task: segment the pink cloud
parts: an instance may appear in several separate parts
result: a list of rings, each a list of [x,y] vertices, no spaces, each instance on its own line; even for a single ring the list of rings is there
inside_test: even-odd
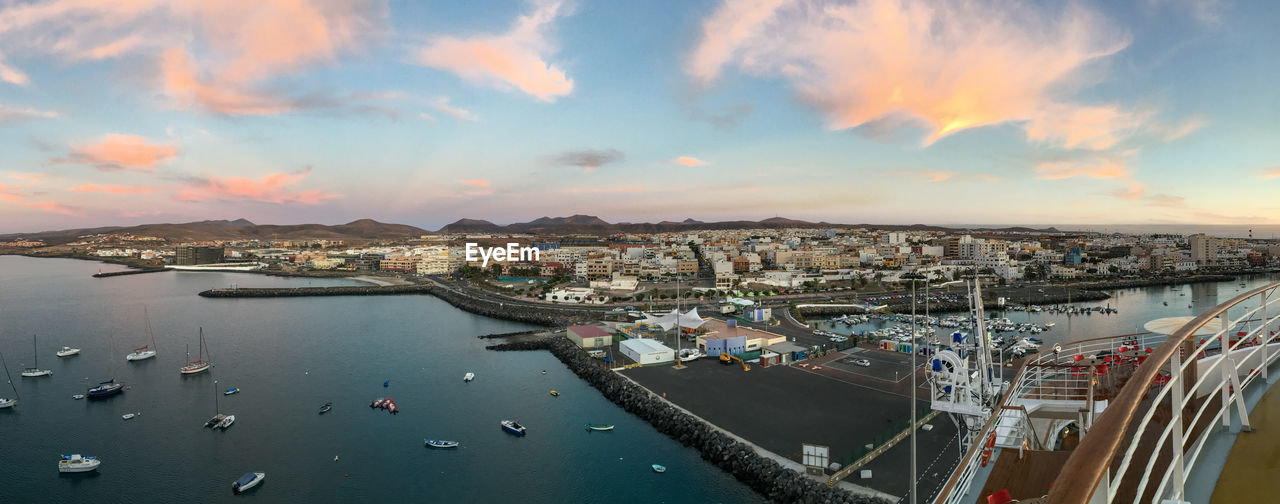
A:
[[[46,118],[56,118],[59,114],[54,111],[43,110],[27,107],[17,107],[6,105],[0,102],[0,123],[4,123],[23,119]],[[2,77],[2,68],[0,68],[0,77]]]
[[[532,13],[519,17],[508,32],[495,35],[483,35],[466,38],[446,36],[434,38],[417,53],[416,63],[452,73],[467,81],[503,90],[518,90],[545,102],[553,102],[556,98],[570,94],[573,88],[573,80],[561,69],[547,62],[546,58],[555,52],[544,33],[561,13],[563,2],[556,0],[537,2]]]
[[[1273,168],[1267,169],[1260,175],[1260,177],[1266,179],[1280,178],[1280,167]]]
[[[564,191],[570,194],[596,194],[639,193],[651,191],[647,188],[642,186],[610,186],[608,187],[571,187]]]
[[[935,4],[918,1],[868,0],[854,3],[728,1],[703,21],[703,39],[691,52],[684,69],[697,83],[711,82],[730,66],[759,76],[780,76],[791,82],[801,100],[825,114],[830,130],[848,129],[879,121],[920,123],[927,131],[926,144],[967,129],[1009,122],[1030,123],[1030,136],[1060,145],[1113,145],[1135,121],[1135,114],[1110,107],[1079,106],[1062,101],[1061,92],[1071,89],[1084,66],[1126,48],[1130,38],[1113,30],[1094,13],[1075,5],[1055,13],[1045,13],[1030,5],[983,1]]]
[[[465,195],[476,196],[494,194],[489,180],[485,179],[464,179],[457,182],[461,184],[473,188],[464,192]]]
[[[301,171],[292,173],[275,173],[257,179],[237,176],[223,177],[213,176],[195,181],[191,184],[178,190],[173,197],[180,201],[204,201],[222,199],[238,199],[280,204],[293,203],[309,205],[316,205],[341,196],[316,190],[295,191],[290,188],[299,183],[310,175],[312,169],[308,168]]]
[[[710,163],[703,160],[693,157],[685,156],[681,156],[676,158],[673,162],[687,167],[695,167],[704,166]]]
[[[457,119],[474,122],[479,120],[479,117],[471,111],[458,107],[452,106],[447,97],[442,97],[428,104],[431,108],[437,111],[451,116]]]
[[[153,144],[150,140],[139,136],[122,134],[108,134],[93,143],[73,147],[67,161],[95,166],[101,170],[108,171],[126,169],[149,171],[157,164],[176,157],[178,149],[174,146]]]
[[[1132,172],[1127,165],[1127,160],[1122,156],[1097,155],[1076,159],[1070,159],[1040,162],[1035,167],[1038,178],[1045,180],[1061,180],[1075,178],[1084,178],[1104,180],[1113,180],[1122,184],[1121,188],[1114,190],[1110,194],[1122,199],[1133,200],[1142,199],[1145,193],[1146,186],[1134,178]]]
[[[246,115],[278,113],[298,107],[298,99],[261,91],[262,84],[278,76],[293,74],[315,65],[330,62],[361,47],[366,40],[384,35],[388,11],[385,0],[281,0],[273,1],[233,0],[196,0],[177,2],[162,0],[132,0],[121,2],[87,2],[80,0],[56,0],[35,4],[13,4],[0,9],[0,47],[13,46],[33,55],[52,55],[66,61],[103,60],[135,55],[158,58],[162,91],[181,107],[194,106],[225,114]],[[0,62],[0,79],[16,83],[26,83],[26,75]]]
[[[106,184],[93,184],[91,183],[67,188],[67,191],[76,192],[87,192],[120,195],[149,194],[153,192],[156,188],[147,186],[130,186]]]
[[[78,216],[83,214],[80,208],[65,205],[61,203],[52,201],[28,201],[25,196],[19,193],[16,187],[9,186],[0,182],[0,202],[12,203],[29,208],[33,208],[47,212],[73,216]]]

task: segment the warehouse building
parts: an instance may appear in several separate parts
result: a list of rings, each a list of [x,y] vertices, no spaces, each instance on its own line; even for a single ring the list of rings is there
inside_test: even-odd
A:
[[[604,348],[612,345],[612,335],[597,326],[591,325],[576,325],[567,328],[567,336],[569,340],[573,342],[581,348],[586,349]]]
[[[621,352],[633,361],[643,365],[657,364],[674,361],[674,350],[653,339],[645,338],[635,338],[622,341],[619,345]]]

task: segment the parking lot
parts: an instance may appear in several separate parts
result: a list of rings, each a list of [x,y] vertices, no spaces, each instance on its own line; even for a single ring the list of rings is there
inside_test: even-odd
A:
[[[858,375],[894,383],[898,383],[909,378],[910,362],[910,354],[905,354],[861,348],[852,348],[843,352],[846,356],[828,362],[822,366]],[[860,359],[869,360],[870,366],[859,366],[854,362]],[[923,358],[917,361],[917,367],[923,366]]]

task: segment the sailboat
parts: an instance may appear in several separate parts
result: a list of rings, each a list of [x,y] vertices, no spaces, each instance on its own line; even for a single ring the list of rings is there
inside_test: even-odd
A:
[[[205,428],[220,428],[224,429],[234,421],[234,416],[225,415],[220,413],[220,407],[218,401],[217,387],[218,381],[214,380],[215,400],[215,416],[213,417],[205,423]]]
[[[101,399],[119,394],[124,391],[124,384],[116,382],[114,377],[108,380],[100,382],[97,386],[89,388],[86,393],[87,399]],[[109,343],[109,347],[108,356],[114,355],[114,340],[108,333]],[[114,366],[113,361],[109,359],[109,366],[114,372]]]
[[[0,353],[0,364],[3,364],[6,376],[7,383],[9,383],[14,393],[14,398],[10,399],[11,398],[0,397],[0,409],[11,408],[15,406],[18,402],[18,396],[16,388],[12,383],[7,367],[7,363],[4,362],[3,355]]]
[[[26,368],[21,372],[21,376],[26,377],[33,377],[50,376],[52,375],[52,371],[48,369],[38,369],[38,352],[36,342],[36,336],[33,334],[33,351],[35,351],[35,367]]]
[[[144,306],[144,316],[146,316],[146,328],[152,342],[151,345],[137,348],[131,353],[126,356],[126,361],[136,361],[154,358],[157,354],[155,341],[148,315]]]
[[[180,369],[181,374],[193,374],[206,371],[211,367],[211,363],[208,358],[208,353],[201,326],[199,330],[199,351],[198,359],[194,361],[189,361],[189,345],[187,352],[187,358],[189,362]]]

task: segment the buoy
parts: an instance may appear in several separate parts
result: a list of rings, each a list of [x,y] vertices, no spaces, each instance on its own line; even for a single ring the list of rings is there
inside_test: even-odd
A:
[[[333,460],[336,462],[339,460],[339,456],[335,455]]]

